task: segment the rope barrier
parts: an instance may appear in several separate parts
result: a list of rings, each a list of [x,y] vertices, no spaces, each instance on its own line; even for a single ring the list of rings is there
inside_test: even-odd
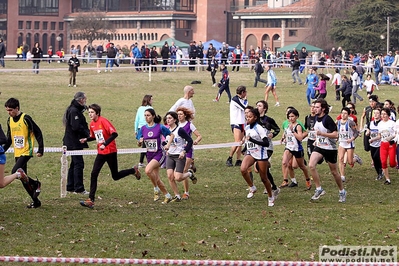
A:
[[[76,258],[54,257],[39,257],[17,256],[0,256],[0,262],[13,262],[36,263],[69,263],[92,264],[113,264],[136,265],[180,265],[227,266],[357,266],[364,265],[364,263],[349,263],[327,262],[301,261],[256,261],[234,260],[186,260],[164,259],[133,259],[111,258]],[[367,263],[368,266],[398,266],[399,264],[394,262],[392,263],[378,263]]]
[[[243,145],[239,142],[230,142],[230,143],[208,144],[201,145],[197,145],[193,146],[195,150],[213,149],[220,148],[225,148],[235,146],[241,146]],[[67,156],[80,155],[97,155],[98,151],[96,149],[94,150],[67,150],[66,153]],[[139,153],[146,152],[146,148],[126,148],[122,149],[117,149],[118,154],[135,154]],[[63,153],[64,149],[61,147],[46,147],[48,148],[44,148],[44,153]],[[273,145],[281,145],[281,141],[272,141]],[[6,152],[7,153],[14,153],[14,149],[13,148],[9,148]],[[33,152],[37,153],[38,149],[39,148],[35,147]],[[307,139],[302,140],[306,142]]]

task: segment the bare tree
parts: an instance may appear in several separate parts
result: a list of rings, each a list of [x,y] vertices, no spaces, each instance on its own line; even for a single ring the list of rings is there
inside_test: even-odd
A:
[[[328,33],[332,27],[333,21],[346,18],[346,11],[355,5],[361,2],[361,0],[342,0],[336,1],[316,0],[314,12],[313,17],[310,24],[311,28],[311,34],[309,37],[309,42],[316,46],[327,50],[334,46],[334,42]]]
[[[104,12],[100,12],[99,10],[94,9],[88,12],[79,12],[79,14],[71,24],[71,29],[73,33],[80,35],[81,38],[87,40],[91,46],[94,40],[100,40],[108,38],[109,34],[116,32],[111,22],[107,20]]]

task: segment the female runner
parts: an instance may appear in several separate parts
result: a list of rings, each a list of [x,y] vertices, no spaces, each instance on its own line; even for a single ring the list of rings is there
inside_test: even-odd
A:
[[[184,172],[186,161],[186,154],[190,151],[192,147],[193,141],[189,134],[181,127],[178,126],[178,113],[169,110],[165,117],[166,122],[174,136],[173,140],[167,153],[166,164],[167,173],[170,185],[176,196],[171,200],[174,202],[181,202],[181,197],[177,187],[176,181],[180,182],[189,178],[190,178],[195,185],[197,181],[193,171],[189,168],[188,172]]]
[[[159,115],[156,115],[154,109],[147,109],[144,113],[147,125],[141,127],[138,133],[138,140],[139,138],[138,146],[142,146],[144,142],[147,150],[146,156],[147,158],[147,165],[145,169],[146,174],[150,179],[154,187],[154,201],[158,201],[160,197],[159,196],[159,190],[165,195],[165,200],[161,203],[165,204],[169,203],[172,199],[160,177],[159,171],[161,166],[165,159],[165,157],[161,145],[161,140],[162,134],[165,138],[168,136],[170,137],[168,143],[163,147],[167,152],[174,138],[174,134],[170,132],[170,130],[160,123],[162,119]]]
[[[380,158],[380,148],[381,142],[379,138],[378,140],[378,124],[380,123],[381,119],[381,111],[380,109],[376,109],[373,111],[373,115],[374,119],[367,124],[366,135],[370,137],[369,141],[370,145],[370,154],[373,161],[373,164],[377,174],[376,180],[381,180],[384,176],[382,169],[382,166]]]
[[[201,135],[197,129],[191,121],[194,117],[192,111],[189,109],[184,107],[180,107],[175,111],[177,112],[179,125],[181,127],[182,127],[191,137],[192,133],[196,136],[196,138],[193,142],[194,145],[196,145],[201,141],[202,137]],[[192,148],[187,152],[186,157],[186,162],[185,166],[184,171],[187,172],[187,169],[191,168],[194,172],[196,172],[196,168],[194,166],[193,148]],[[189,183],[187,179],[183,181],[183,183],[185,191],[183,195],[182,199],[186,200],[189,199]]]
[[[290,122],[288,126],[284,131],[285,149],[283,155],[282,164],[285,169],[283,172],[283,176],[284,180],[288,180],[289,167],[291,166],[291,158],[295,157],[299,167],[303,172],[304,176],[305,176],[307,189],[311,189],[311,183],[307,168],[304,162],[304,152],[302,144],[303,134],[302,127],[297,121],[299,116],[299,112],[295,109],[290,109],[287,114],[287,117]],[[292,182],[297,186],[296,178],[293,178]]]
[[[352,168],[354,165],[354,156],[355,140],[359,135],[355,122],[349,118],[351,111],[349,108],[345,107],[341,111],[341,119],[337,123],[339,143],[338,151],[339,165],[339,170],[341,175],[341,179],[344,183],[346,179],[345,176],[345,165],[346,167],[345,158],[345,154],[347,154],[347,161]]]
[[[267,130],[260,125],[260,119],[259,111],[255,108],[249,111],[246,118],[247,124],[245,128],[245,136],[242,141],[242,142],[246,144],[247,152],[242,162],[240,169],[242,175],[245,180],[250,188],[247,198],[252,198],[257,190],[252,181],[249,174],[248,169],[257,162],[259,174],[261,178],[261,180],[265,186],[268,193],[268,207],[274,206],[274,198],[272,195],[272,190],[271,185],[267,177],[268,165],[269,165],[268,160],[266,148],[269,146],[269,141],[267,135]]]

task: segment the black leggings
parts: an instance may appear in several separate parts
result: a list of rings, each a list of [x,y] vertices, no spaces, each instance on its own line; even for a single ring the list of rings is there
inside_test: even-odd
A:
[[[116,152],[114,153],[107,154],[105,155],[101,154],[97,154],[97,155],[95,159],[91,175],[90,192],[89,197],[93,202],[95,199],[95,195],[97,188],[97,183],[99,174],[106,161],[111,171],[111,174],[114,181],[118,180],[126,176],[132,174],[132,176],[135,172],[135,169],[133,168],[128,169],[124,170],[118,172],[118,165],[117,154]]]
[[[348,95],[344,95],[343,99],[342,100],[342,107],[346,107],[347,103],[351,102],[351,96],[350,94]]]
[[[376,171],[378,175],[382,173],[382,166],[380,156],[380,147],[374,147],[370,146],[370,153],[374,164],[374,168]]]

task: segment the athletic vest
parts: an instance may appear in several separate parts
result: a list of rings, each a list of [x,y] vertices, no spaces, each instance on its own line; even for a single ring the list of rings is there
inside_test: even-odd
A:
[[[336,150],[336,139],[332,139],[324,136],[320,136],[316,135],[316,140],[314,145],[322,149],[329,150]],[[317,121],[317,117],[315,117],[315,125],[314,127],[315,131],[319,131],[325,133],[330,133],[327,128],[324,127],[324,124],[326,119],[328,115],[325,115],[322,119],[322,121]]]
[[[14,149],[14,157],[27,156],[33,156],[34,139],[34,135],[33,131],[30,131],[24,119],[25,115],[24,112],[16,123],[12,117],[9,118],[10,122],[10,128],[12,141]]]
[[[354,148],[354,141],[353,141],[349,143],[346,141],[350,139],[353,137],[353,132],[352,128],[349,127],[349,120],[347,120],[344,125],[343,123],[342,125],[341,121],[338,121],[338,125],[339,141],[339,146],[340,146],[347,149],[350,148]]]

